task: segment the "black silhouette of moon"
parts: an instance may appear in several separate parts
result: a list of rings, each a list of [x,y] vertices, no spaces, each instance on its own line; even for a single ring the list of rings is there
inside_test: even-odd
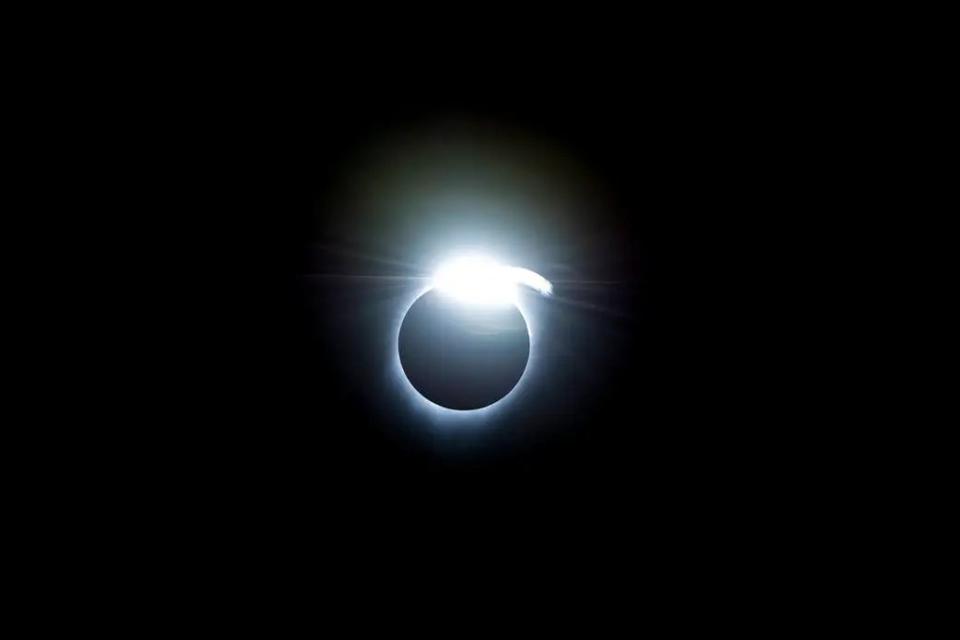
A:
[[[527,324],[519,309],[513,305],[487,306],[466,304],[448,297],[436,290],[430,290],[415,301],[406,314],[401,324],[398,347],[401,366],[412,385],[422,396],[442,407],[460,410],[478,409],[494,403],[508,394],[522,377],[529,358],[530,340]]]

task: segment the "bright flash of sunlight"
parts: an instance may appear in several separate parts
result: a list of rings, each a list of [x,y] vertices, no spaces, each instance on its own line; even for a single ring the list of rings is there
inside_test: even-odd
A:
[[[462,302],[470,304],[493,305],[514,303],[517,298],[519,284],[531,288],[543,295],[549,295],[553,292],[551,283],[537,273],[524,268],[501,265],[494,260],[481,256],[462,256],[445,263],[439,268],[433,279],[433,286],[441,292]]]

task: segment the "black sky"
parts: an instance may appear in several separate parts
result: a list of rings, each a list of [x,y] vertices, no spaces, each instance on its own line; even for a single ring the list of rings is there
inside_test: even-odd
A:
[[[178,230],[187,241],[172,270],[185,285],[178,291],[182,306],[172,313],[178,333],[170,337],[171,375],[187,400],[169,412],[173,425],[164,435],[196,473],[233,482],[289,504],[321,494],[353,505],[351,496],[433,496],[446,502],[463,492],[516,502],[524,491],[560,503],[579,495],[578,500],[670,502],[670,495],[692,498],[718,491],[761,490],[756,478],[793,455],[784,448],[791,435],[765,421],[778,381],[766,375],[762,363],[783,336],[770,337],[765,318],[773,313],[753,291],[748,296],[741,276],[750,269],[747,251],[777,251],[768,233],[786,169],[772,149],[789,144],[796,133],[773,105],[779,98],[769,70],[718,70],[707,60],[606,68],[606,74],[442,73],[429,79],[384,75],[320,76],[281,87],[268,82],[249,87],[190,118],[202,141],[184,149],[182,170],[198,187]],[[407,210],[399,222],[389,212],[390,199],[375,199],[377,217],[344,205],[353,201],[343,195],[383,192],[384,172],[353,173],[370,150],[399,135],[407,146],[466,130],[473,141],[496,140],[504,155],[478,153],[475,170],[509,155],[512,140],[523,158],[519,166],[577,167],[572,183],[554,184],[542,193],[562,192],[573,185],[581,200],[597,206],[573,208],[563,214],[562,265],[579,279],[618,283],[597,286],[558,285],[568,302],[553,304],[549,331],[565,349],[545,375],[551,382],[533,389],[486,437],[423,436],[423,426],[393,398],[376,393],[383,381],[385,330],[396,311],[395,284],[354,284],[317,275],[408,275],[416,250],[390,240],[394,232],[409,242],[418,216]],[[564,272],[550,273],[552,246],[536,257],[545,276],[562,281]],[[538,248],[536,233],[523,235],[518,246]],[[516,224],[524,229],[524,211],[516,212]],[[544,144],[556,157],[537,155]],[[494,167],[510,177],[518,169]]]

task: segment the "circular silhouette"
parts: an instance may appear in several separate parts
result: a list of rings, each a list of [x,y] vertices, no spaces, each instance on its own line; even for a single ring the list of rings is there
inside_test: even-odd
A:
[[[485,407],[506,396],[521,378],[529,357],[530,341],[527,325],[519,309],[515,305],[489,306],[467,304],[448,297],[436,290],[431,290],[417,299],[407,312],[400,328],[398,348],[401,366],[411,383],[420,394],[438,405],[452,409],[467,410]]]

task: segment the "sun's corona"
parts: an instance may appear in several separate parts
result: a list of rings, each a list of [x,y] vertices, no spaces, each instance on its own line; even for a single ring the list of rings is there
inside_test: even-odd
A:
[[[533,341],[532,332],[522,310],[520,287],[527,287],[543,295],[552,295],[552,284],[537,273],[524,268],[504,265],[484,256],[464,255],[443,263],[425,289],[402,317],[398,338],[398,363],[404,376],[415,392],[435,406],[459,413],[471,413],[498,403],[517,387],[526,370]]]

